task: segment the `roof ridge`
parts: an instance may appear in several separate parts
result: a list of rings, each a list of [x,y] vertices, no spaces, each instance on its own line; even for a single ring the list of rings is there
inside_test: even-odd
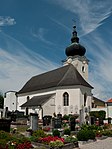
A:
[[[73,65],[72,64],[68,64],[69,66],[67,70],[62,79],[58,82],[57,86],[59,86],[61,83],[65,78],[65,76],[67,76],[69,70]]]
[[[31,77],[31,79],[36,77],[39,76],[47,74],[52,72],[63,68],[63,67],[67,67],[67,64],[66,66],[58,67],[52,70],[41,73]]]

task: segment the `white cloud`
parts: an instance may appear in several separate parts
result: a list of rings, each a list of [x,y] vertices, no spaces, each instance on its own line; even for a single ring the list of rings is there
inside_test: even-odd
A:
[[[71,32],[71,29],[69,28],[65,25],[59,21],[55,19],[50,17],[49,15],[48,18],[58,25],[59,25],[66,30],[66,31]]]
[[[46,38],[45,37],[46,33],[47,35],[48,30],[44,28],[40,27],[39,29],[35,31],[32,27],[31,32],[31,33],[33,37],[37,38],[43,42],[44,43],[50,45],[56,45],[54,43],[50,41]]]
[[[105,38],[103,39],[100,33],[96,32],[95,32],[90,35],[89,35],[87,40],[83,42],[88,45],[87,49],[89,52],[90,56],[92,56],[92,59],[90,59],[90,64],[91,70],[89,74],[90,81],[94,87],[94,95],[98,97],[99,98],[106,100],[112,96],[112,91],[111,93],[112,87],[112,75],[111,77],[112,71],[112,64],[111,59],[112,61],[111,48],[111,44],[108,43],[110,42],[105,42]],[[107,34],[107,32],[105,30],[105,37]],[[112,37],[112,32],[111,35]]]
[[[0,26],[7,26],[16,24],[15,19],[10,17],[11,16],[5,16],[7,17],[1,16],[0,17]]]
[[[57,5],[57,4],[64,8],[65,9],[75,14],[74,16],[77,15],[77,17],[78,17],[80,21],[80,25],[82,29],[83,33],[84,34],[85,34],[89,33],[93,31],[102,24],[102,21],[107,18],[111,15],[112,8],[111,1],[109,0],[98,0],[100,1],[96,0],[92,1],[93,0],[69,0],[71,1],[65,0],[57,0],[53,1],[49,0],[51,2]]]
[[[58,65],[50,61],[38,54],[30,50],[23,45],[23,44],[4,33],[2,31],[2,37],[5,36],[5,42],[8,44],[7,49],[0,49],[0,71],[1,69],[0,78],[0,91],[1,89],[4,93],[5,92],[9,90],[16,90],[18,91],[26,82],[29,79],[33,76],[46,71],[56,68]]]

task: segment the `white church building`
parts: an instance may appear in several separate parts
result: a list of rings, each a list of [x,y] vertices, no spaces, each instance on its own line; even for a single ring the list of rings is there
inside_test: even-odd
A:
[[[17,106],[17,110],[21,110],[25,111],[26,114],[28,114],[34,110],[38,112],[40,118],[41,118],[46,115],[50,115],[53,116],[53,113],[58,114],[66,115],[71,114],[77,114],[83,123],[85,120],[85,116],[91,111],[92,101],[92,91],[93,87],[88,83],[88,64],[89,62],[85,55],[86,51],[86,50],[79,42],[79,38],[77,37],[76,26],[73,26],[73,30],[72,34],[71,43],[66,49],[65,51],[66,55],[67,56],[65,61],[63,62],[63,66],[54,70],[35,76],[34,76],[27,82],[26,83],[21,90],[17,92],[18,103]]]

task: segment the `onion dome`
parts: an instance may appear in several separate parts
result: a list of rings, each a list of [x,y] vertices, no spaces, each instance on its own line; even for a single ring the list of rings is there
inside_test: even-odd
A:
[[[71,39],[71,45],[66,48],[65,52],[67,56],[76,56],[74,55],[84,56],[84,55],[86,51],[85,47],[84,47],[80,44],[79,43],[79,38],[77,37],[76,26],[73,26],[73,32],[72,33],[73,35]]]

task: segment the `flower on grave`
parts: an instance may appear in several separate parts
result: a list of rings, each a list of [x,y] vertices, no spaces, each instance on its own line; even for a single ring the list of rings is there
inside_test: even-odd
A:
[[[54,141],[51,141],[49,144],[49,146],[53,148],[56,147],[60,147],[64,146],[64,143],[62,141],[58,140]]]
[[[50,131],[50,127],[44,127],[43,130],[47,132]]]
[[[39,142],[43,143],[48,144],[52,141],[54,141],[58,140],[64,143],[64,138],[55,137],[51,136],[47,136],[49,137],[40,138],[39,141]]]

